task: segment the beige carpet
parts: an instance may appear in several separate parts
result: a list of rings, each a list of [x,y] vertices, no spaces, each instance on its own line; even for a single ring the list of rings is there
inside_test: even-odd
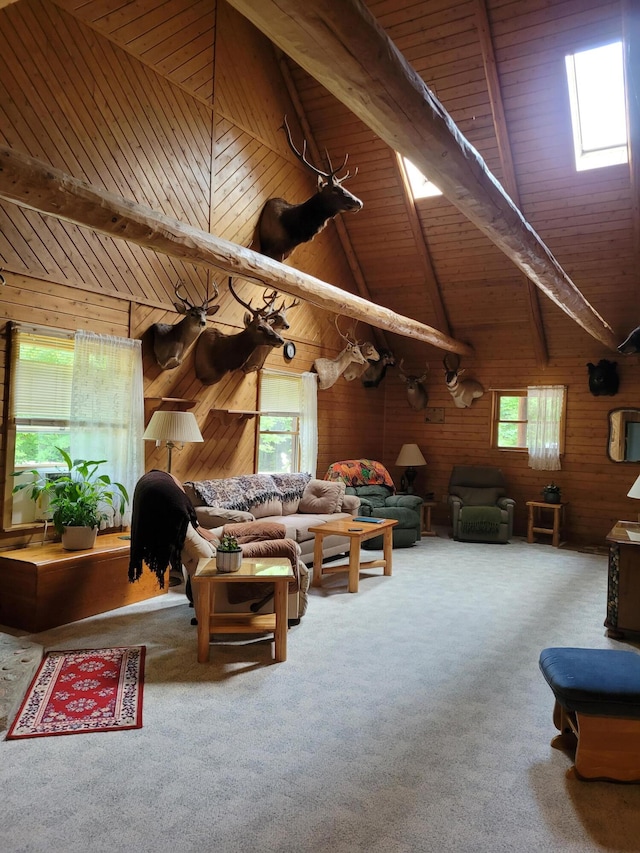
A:
[[[640,786],[566,780],[569,757],[550,748],[553,698],[537,667],[541,648],[552,645],[637,648],[605,638],[607,557],[515,542],[504,546],[455,543],[443,536],[394,552],[394,577],[385,579],[378,570],[363,574],[357,596],[346,593],[346,574],[332,575],[312,597],[306,617],[289,632],[289,660],[271,665],[271,643],[242,640],[213,646],[210,664],[197,664],[192,613],[179,589],[152,601],[27,638],[47,648],[76,648],[147,644],[144,728],[135,731],[0,742],[1,817],[0,848],[4,853],[115,853],[119,851],[255,853],[314,851],[332,853],[497,853],[640,851]]]

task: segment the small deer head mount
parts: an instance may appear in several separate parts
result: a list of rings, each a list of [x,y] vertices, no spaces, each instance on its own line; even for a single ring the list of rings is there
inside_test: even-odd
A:
[[[163,370],[172,369],[181,364],[187,351],[206,327],[207,317],[216,313],[220,306],[216,305],[209,306],[209,297],[199,306],[193,305],[185,296],[181,296],[180,289],[183,283],[179,281],[174,288],[176,299],[173,304],[177,312],[184,315],[183,319],[176,324],[157,323],[152,326],[153,349],[156,360]],[[218,297],[218,289],[214,282],[214,294],[212,298]]]
[[[346,344],[343,350],[334,359],[322,358],[316,358],[313,364],[319,378],[318,387],[323,390],[333,386],[350,364],[365,365],[366,361],[357,342],[341,332],[338,326],[338,320],[336,316],[335,323],[337,331]]]
[[[279,332],[289,329],[290,325],[287,319],[287,312],[300,304],[300,299],[294,299],[288,304],[283,300],[280,306],[276,306],[272,295],[265,294],[263,298],[264,302],[269,305],[268,310],[264,317],[265,321],[271,325],[273,329]],[[242,366],[242,372],[247,373],[254,372],[262,368],[267,357],[273,347],[269,345],[257,347]],[[250,324],[253,316],[247,311],[244,316],[245,328]],[[274,291],[275,297],[277,297],[277,291]]]
[[[412,408],[418,411],[426,408],[428,401],[428,393],[423,384],[426,379],[429,367],[427,362],[424,373],[420,376],[413,374],[405,374],[403,368],[403,359],[401,359],[398,369],[401,380],[406,384],[407,401]]]

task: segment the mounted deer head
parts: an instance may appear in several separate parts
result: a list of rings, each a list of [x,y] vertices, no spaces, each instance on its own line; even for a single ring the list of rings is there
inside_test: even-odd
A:
[[[372,387],[378,387],[386,375],[387,367],[395,367],[395,358],[392,352],[386,349],[379,349],[380,359],[376,362],[370,361],[361,377],[363,386],[367,388]]]
[[[286,315],[289,310],[298,306],[300,303],[300,299],[295,299],[287,305],[285,299],[279,307],[273,306],[265,316],[264,319],[277,331],[284,331],[291,328]],[[269,345],[258,346],[242,366],[244,374],[261,369],[269,353],[273,347]],[[248,326],[251,320],[251,315],[247,312],[244,316],[245,327]],[[267,296],[262,297],[267,303]]]
[[[361,352],[365,359],[363,364],[353,362],[347,366],[342,375],[346,381],[352,381],[361,377],[368,368],[369,364],[378,362],[380,359],[380,355],[372,343],[366,342],[359,345]]]
[[[157,323],[152,326],[153,349],[156,360],[163,370],[172,369],[181,364],[188,349],[206,327],[206,318],[216,313],[220,306],[216,305],[209,306],[209,298],[200,306],[196,306],[190,303],[187,298],[180,295],[181,281],[174,287],[176,299],[174,306],[177,312],[186,316],[176,324]],[[215,293],[212,298],[216,298],[218,294],[218,289],[214,282]]]
[[[253,243],[262,254],[283,262],[299,244],[312,240],[325,226],[330,219],[342,212],[359,210],[363,207],[362,201],[345,189],[341,184],[351,176],[349,172],[338,179],[337,174],[347,165],[348,153],[339,168],[333,169],[328,153],[324,150],[330,171],[320,170],[307,159],[306,152],[307,144],[305,139],[301,152],[295,147],[285,115],[282,127],[286,133],[289,146],[295,157],[317,176],[318,186],[317,192],[303,203],[292,204],[281,198],[270,199],[265,203],[259,218]]]
[[[470,407],[474,399],[481,397],[484,393],[484,388],[480,383],[472,379],[467,379],[460,381],[459,377],[466,371],[459,368],[460,358],[457,354],[448,353],[443,360],[445,371],[445,379],[447,387],[451,394],[456,407],[461,408]]]
[[[426,380],[429,367],[427,362],[425,372],[420,376],[409,374],[405,374],[403,370],[403,359],[401,359],[399,367],[400,378],[407,386],[406,392],[409,405],[416,410],[422,410],[427,406],[428,400],[428,392],[422,383]]]
[[[337,316],[335,322],[336,328],[340,336],[347,344],[335,359],[319,358],[314,361],[313,366],[317,373],[319,378],[318,387],[323,390],[328,388],[335,384],[344,371],[352,362],[363,365],[367,362],[357,343],[341,332],[338,326]]]
[[[211,385],[220,381],[226,373],[241,368],[258,346],[278,347],[284,345],[284,340],[264,318],[272,308],[277,295],[276,290],[260,309],[254,309],[251,304],[243,301],[234,290],[231,277],[229,277],[229,288],[233,298],[246,308],[251,316],[250,322],[242,332],[229,336],[214,328],[206,329],[198,339],[195,354],[195,369],[197,378],[205,385]]]

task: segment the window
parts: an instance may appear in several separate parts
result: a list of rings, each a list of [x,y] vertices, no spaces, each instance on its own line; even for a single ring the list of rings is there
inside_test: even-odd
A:
[[[559,470],[564,436],[564,414],[566,390],[563,386],[531,386],[526,389],[518,390],[493,391],[492,412],[492,447],[503,450],[527,451],[529,455],[529,467],[541,470]]]
[[[398,157],[404,171],[414,199],[439,196],[443,193],[409,160],[403,157]]]
[[[35,469],[54,476],[61,466],[56,447],[61,447],[75,458],[108,460],[101,472],[124,484],[131,495],[136,482],[144,469],[141,341],[78,332],[73,333],[13,324],[11,331],[10,395],[5,464],[7,472],[23,471],[18,477],[6,477],[3,524],[5,529],[42,520],[46,515],[46,507],[39,507],[29,498],[27,489],[12,496],[13,487],[19,482],[32,479],[31,470]],[[125,517],[114,521],[129,523],[130,504]]]
[[[578,171],[625,163],[628,159],[627,142],[628,137],[626,115],[622,42],[617,42],[565,56],[573,131],[576,167]]]
[[[315,374],[307,373],[301,375],[263,371],[260,380],[260,413],[258,417],[258,452],[257,473],[290,473],[307,470],[315,476],[317,452],[317,405],[316,398],[317,378]]]
[[[494,409],[493,425],[494,429],[492,446],[499,449],[527,450],[527,397],[526,390],[520,391],[494,391],[493,405]]]

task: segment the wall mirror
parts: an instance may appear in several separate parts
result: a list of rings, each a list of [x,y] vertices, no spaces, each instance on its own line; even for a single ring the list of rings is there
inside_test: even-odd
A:
[[[609,411],[608,457],[615,462],[640,462],[640,409],[632,408],[620,408]]]

